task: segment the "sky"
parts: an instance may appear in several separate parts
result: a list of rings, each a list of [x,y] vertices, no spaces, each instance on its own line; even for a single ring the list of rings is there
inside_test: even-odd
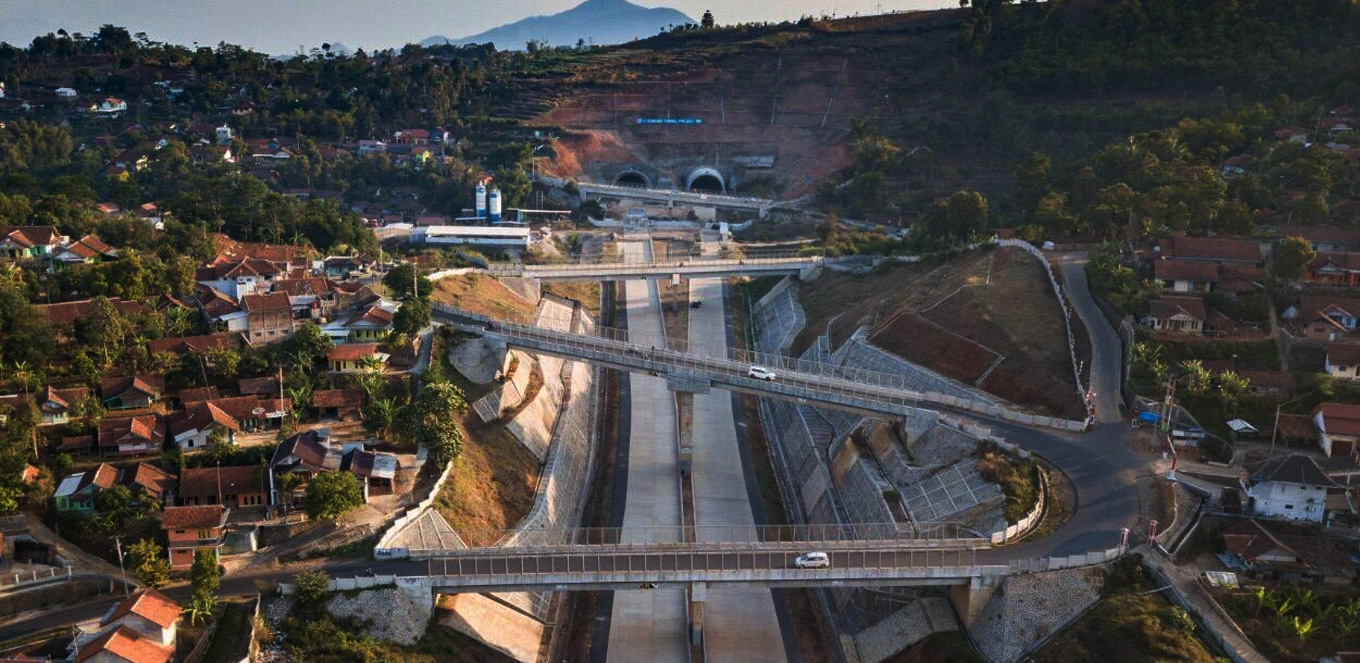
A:
[[[500,0],[493,2],[466,0],[0,0],[0,41],[26,46],[36,36],[64,28],[70,32],[92,33],[105,22],[125,27],[132,33],[146,32],[151,39],[187,45],[214,45],[223,41],[278,55],[307,50],[327,42],[369,50],[396,47],[437,35],[460,38],[530,16],[552,14],[571,8],[581,0]],[[643,6],[670,6],[696,18],[712,8],[719,23],[795,19],[803,15],[834,14],[838,16],[954,6],[958,3],[938,0],[742,0],[634,0]]]

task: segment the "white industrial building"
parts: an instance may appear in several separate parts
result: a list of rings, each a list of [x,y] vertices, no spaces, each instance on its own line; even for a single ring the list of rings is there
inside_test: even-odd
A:
[[[490,226],[433,226],[412,228],[410,242],[434,245],[479,245],[527,249],[530,244],[530,229],[526,227]]]

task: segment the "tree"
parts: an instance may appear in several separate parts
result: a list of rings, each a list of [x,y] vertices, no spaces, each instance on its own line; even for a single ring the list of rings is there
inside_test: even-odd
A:
[[[131,329],[131,325],[112,303],[106,297],[97,297],[90,303],[89,312],[77,321],[78,330],[77,335],[88,343],[101,349],[103,353],[103,365],[107,367],[120,352]]]
[[[396,266],[385,275],[382,282],[388,288],[398,297],[415,297],[416,294],[413,287],[419,290],[420,296],[427,296],[432,292],[433,288],[431,281],[423,275],[416,276],[416,266],[411,263],[403,263]]]
[[[447,382],[428,383],[422,388],[415,401],[401,410],[397,417],[398,426],[396,432],[399,438],[425,447],[436,466],[442,466],[460,456],[463,439],[457,420],[459,415],[468,408],[463,393],[455,386]]]
[[[705,10],[701,18],[701,28],[708,29],[715,27],[715,20],[711,10]]]
[[[1187,360],[1180,363],[1184,373],[1185,383],[1184,388],[1187,395],[1193,398],[1199,398],[1208,393],[1211,383],[1211,375],[1200,360]]]
[[[140,584],[154,588],[168,583],[171,570],[170,562],[162,554],[162,548],[153,539],[142,539],[128,548],[128,555],[131,559],[130,567]]]
[[[214,550],[207,548],[200,548],[195,551],[193,564],[190,573],[191,585],[195,593],[202,592],[212,596],[219,588],[221,575],[217,556]]]
[[[364,505],[363,491],[354,475],[347,472],[322,472],[312,478],[307,487],[304,499],[304,506],[309,519],[315,521],[332,521],[347,512]]]
[[[194,625],[200,625],[206,622],[211,615],[216,605],[216,599],[212,594],[195,590],[192,594],[188,606],[183,610],[189,617],[190,623]]]
[[[334,342],[316,324],[305,324],[299,326],[294,334],[287,342],[286,347],[289,354],[310,369],[324,364],[334,346]]]
[[[1290,237],[1284,239],[1278,246],[1273,255],[1271,263],[1271,273],[1277,278],[1288,281],[1295,281],[1302,277],[1306,268],[1316,257],[1316,253],[1307,239],[1300,237]]]
[[[390,399],[382,398],[370,398],[369,402],[362,408],[362,424],[365,430],[372,434],[381,435],[392,425],[394,410],[393,404]]]
[[[1231,416],[1235,416],[1241,396],[1247,391],[1249,384],[1247,379],[1232,371],[1227,371],[1219,375],[1217,380],[1218,386],[1218,396],[1226,412]]]
[[[294,576],[295,596],[299,602],[305,605],[313,605],[321,601],[328,589],[331,578],[326,572],[318,570],[316,571],[304,571]]]
[[[1051,192],[1050,174],[1051,164],[1047,156],[1039,152],[1034,152],[1022,163],[1015,168],[1013,179],[1014,193],[1017,205],[1023,212],[1027,213],[1033,210],[1039,201]]]
[[[394,316],[393,323],[393,330],[403,336],[414,336],[430,324],[431,316],[431,307],[427,298],[422,298],[405,302],[398,310]]]

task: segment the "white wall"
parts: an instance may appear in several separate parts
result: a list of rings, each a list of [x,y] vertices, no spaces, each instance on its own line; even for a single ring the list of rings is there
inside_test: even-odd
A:
[[[1322,487],[1302,485],[1284,482],[1263,482],[1248,488],[1248,495],[1254,499],[1253,511],[1257,515],[1318,523],[1322,523],[1326,500],[1326,489]]]

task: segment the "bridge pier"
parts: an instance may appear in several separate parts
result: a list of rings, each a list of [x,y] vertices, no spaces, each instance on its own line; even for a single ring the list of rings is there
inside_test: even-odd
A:
[[[798,275],[799,281],[806,282],[814,280],[821,274],[822,268],[822,264],[814,264],[814,265],[800,269]]]
[[[951,601],[965,628],[971,628],[996,591],[1004,581],[1005,575],[980,575],[971,577],[968,583],[963,585],[955,585],[951,587],[950,595]]]
[[[688,594],[688,612],[690,631],[690,644],[696,647],[703,644],[704,605],[706,601],[706,583],[691,583]]]

